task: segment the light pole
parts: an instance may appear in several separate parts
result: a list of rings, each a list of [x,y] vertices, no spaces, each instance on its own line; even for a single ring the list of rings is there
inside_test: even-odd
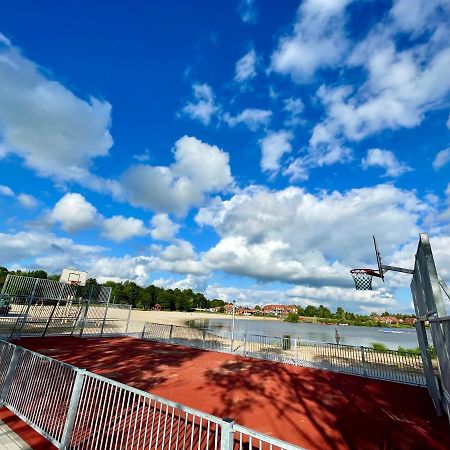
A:
[[[233,299],[232,317],[232,324],[231,341],[231,350],[233,353],[234,342],[234,338],[235,320],[235,307],[236,301],[234,300]]]

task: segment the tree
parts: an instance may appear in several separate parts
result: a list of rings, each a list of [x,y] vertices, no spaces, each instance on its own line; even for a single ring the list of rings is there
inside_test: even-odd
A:
[[[342,307],[338,306],[336,310],[335,317],[340,320],[345,320],[345,311]]]
[[[318,316],[318,309],[315,307],[311,305],[308,305],[305,309],[304,314],[305,316],[310,317],[314,317]]]
[[[256,305],[254,309],[258,311],[262,310],[260,309],[262,308],[258,305]]]

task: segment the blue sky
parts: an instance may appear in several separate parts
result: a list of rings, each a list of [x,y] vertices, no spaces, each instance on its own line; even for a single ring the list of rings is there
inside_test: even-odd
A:
[[[134,2],[133,7],[117,2],[12,2],[1,6],[0,22],[0,264],[15,268],[42,268],[55,274],[65,267],[78,268],[101,280],[112,279],[200,290],[212,298],[236,299],[241,304],[285,303],[339,305],[355,311],[411,310],[408,276],[392,274],[372,292],[355,292],[348,269],[374,265],[371,236],[375,233],[386,263],[412,268],[419,231],[429,232],[439,271],[450,279],[450,142],[450,3],[446,0],[408,0],[382,1],[320,0],[290,1],[226,0],[185,2],[172,1]]]

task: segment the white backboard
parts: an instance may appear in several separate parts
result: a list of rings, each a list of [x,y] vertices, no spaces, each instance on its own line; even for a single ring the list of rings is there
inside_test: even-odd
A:
[[[80,271],[73,269],[63,269],[63,271],[60,278],[60,282],[62,282],[68,284],[76,284],[81,286],[85,286],[88,274],[88,273],[84,271]]]

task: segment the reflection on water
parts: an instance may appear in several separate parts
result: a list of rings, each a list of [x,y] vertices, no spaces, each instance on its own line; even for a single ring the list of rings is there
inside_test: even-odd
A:
[[[307,341],[327,343],[335,343],[336,327],[340,337],[340,344],[360,346],[370,346],[374,342],[378,342],[382,343],[391,349],[396,349],[400,346],[407,348],[416,348],[418,344],[416,332],[414,328],[393,329],[386,329],[373,327],[340,326],[303,323],[290,323],[281,321],[265,320],[254,320],[240,319],[235,321],[235,332],[276,337],[280,337],[284,335],[289,335]],[[221,334],[227,334],[231,332],[232,322],[230,319],[202,319],[189,322],[189,325],[198,328],[205,328],[213,330]]]

